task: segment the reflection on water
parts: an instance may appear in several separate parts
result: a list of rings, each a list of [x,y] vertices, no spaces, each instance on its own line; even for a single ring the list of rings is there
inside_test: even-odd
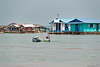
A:
[[[0,34],[0,62],[5,62],[16,63],[37,62],[44,62],[42,61],[49,62],[79,62],[100,62],[100,35],[50,35],[51,37],[51,42],[42,42],[38,43],[32,42],[32,37],[34,37],[38,35],[41,40],[45,39],[46,33],[41,33],[43,34]]]

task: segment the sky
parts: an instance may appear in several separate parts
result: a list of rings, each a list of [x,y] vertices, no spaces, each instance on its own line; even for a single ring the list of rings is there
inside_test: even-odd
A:
[[[36,24],[45,25],[49,25],[49,21],[50,23],[53,19],[57,18],[57,14],[59,14],[59,17],[62,18],[93,18],[100,19],[100,0],[0,0],[0,25],[7,25],[11,23],[21,23]]]

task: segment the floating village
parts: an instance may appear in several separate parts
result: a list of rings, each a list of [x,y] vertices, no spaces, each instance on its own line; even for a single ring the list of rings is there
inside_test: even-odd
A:
[[[100,34],[100,19],[96,19],[82,18],[56,18],[50,22],[48,27],[42,26],[38,24],[32,24],[18,23],[12,23],[6,26],[0,26],[0,33],[38,33],[47,32],[49,34]]]
[[[38,24],[33,24],[19,23],[12,23],[6,26],[0,26],[0,33],[39,33],[46,32],[49,28],[42,26]]]
[[[51,28],[51,32],[48,33],[50,34],[100,34],[100,19],[96,19],[82,18],[56,18],[56,19],[51,22],[50,21]]]

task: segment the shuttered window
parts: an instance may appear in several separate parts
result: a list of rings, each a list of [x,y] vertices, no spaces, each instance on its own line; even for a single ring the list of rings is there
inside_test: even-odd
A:
[[[93,24],[89,24],[89,26],[88,24],[89,28],[94,28],[95,25]]]

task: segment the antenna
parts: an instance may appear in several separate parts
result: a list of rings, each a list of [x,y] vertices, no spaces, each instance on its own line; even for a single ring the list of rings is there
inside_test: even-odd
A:
[[[59,14],[57,14],[57,18],[59,18]]]

